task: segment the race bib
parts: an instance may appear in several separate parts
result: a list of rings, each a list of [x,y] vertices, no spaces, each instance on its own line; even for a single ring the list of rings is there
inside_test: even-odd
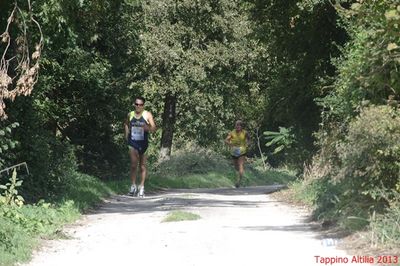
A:
[[[241,151],[240,147],[234,147],[233,150],[233,155],[236,156],[240,156],[241,155]]]
[[[144,128],[142,127],[137,127],[133,126],[131,129],[131,139],[134,140],[138,141],[143,140],[144,140]]]

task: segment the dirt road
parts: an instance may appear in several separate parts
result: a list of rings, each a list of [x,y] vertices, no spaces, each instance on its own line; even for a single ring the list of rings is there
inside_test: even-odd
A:
[[[304,210],[288,206],[271,198],[268,194],[277,188],[272,186],[230,189],[173,190],[156,195],[148,195],[143,199],[120,196],[115,196],[108,200],[96,211],[83,217],[78,223],[65,229],[71,239],[47,241],[28,266],[133,265],[172,265],[176,266],[207,265],[269,265],[273,266],[282,265],[370,265],[365,262],[351,263],[353,256],[331,246],[324,246],[316,225],[306,222],[309,214]],[[171,210],[184,210],[200,215],[201,219],[193,221],[161,222]]]

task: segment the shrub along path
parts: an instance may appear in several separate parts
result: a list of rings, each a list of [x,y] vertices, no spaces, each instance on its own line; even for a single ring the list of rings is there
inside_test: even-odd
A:
[[[331,264],[324,259],[331,258],[344,261],[333,265],[349,265],[354,257],[333,246],[324,247],[318,225],[307,222],[308,214],[306,210],[289,206],[273,199],[268,194],[279,189],[279,185],[258,187],[214,189],[169,190],[153,195],[148,195],[143,199],[124,196],[113,196],[93,212],[84,216],[79,222],[64,229],[69,238],[62,240],[49,240],[44,243],[40,251],[36,252],[29,266],[96,265],[172,265],[176,266],[207,265],[321,265]],[[197,214],[201,218],[196,220],[165,222],[165,216],[177,210]],[[365,263],[356,263],[360,265],[368,265]]]

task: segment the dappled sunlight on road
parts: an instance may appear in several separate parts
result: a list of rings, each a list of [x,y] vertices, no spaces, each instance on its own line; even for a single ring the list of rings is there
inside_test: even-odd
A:
[[[307,222],[309,217],[306,210],[291,207],[276,201],[267,195],[277,188],[267,187],[232,189],[171,190],[158,194],[150,195],[143,199],[123,196],[115,196],[109,199],[97,210],[87,215],[80,221],[81,225],[70,227],[67,231],[72,239],[47,242],[46,246],[34,258],[29,266],[50,265],[117,265],[132,264],[185,266],[194,265],[325,265],[326,258],[336,258],[339,265],[349,265],[343,260],[351,260],[351,256],[333,246],[322,245],[319,225]],[[173,210],[183,210],[200,215],[201,219],[194,221],[162,222],[166,215]]]

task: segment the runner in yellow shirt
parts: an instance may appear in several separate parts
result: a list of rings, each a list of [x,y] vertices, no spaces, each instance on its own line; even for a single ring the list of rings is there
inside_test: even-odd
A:
[[[242,179],[244,172],[244,163],[246,158],[247,148],[250,141],[250,137],[246,130],[243,129],[243,123],[240,119],[235,122],[235,129],[231,131],[225,139],[225,143],[231,147],[231,154],[233,159],[233,163],[238,174],[237,181],[236,179],[235,187],[238,188]]]

